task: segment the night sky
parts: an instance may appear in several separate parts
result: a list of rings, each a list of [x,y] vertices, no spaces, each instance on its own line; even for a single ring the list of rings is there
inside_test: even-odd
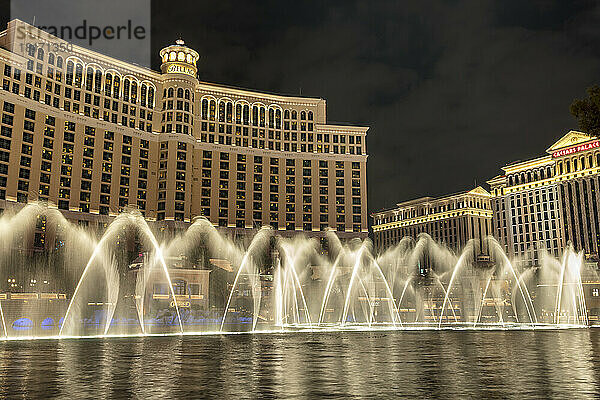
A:
[[[416,197],[451,193],[472,188],[499,174],[501,166],[509,162],[541,155],[556,139],[577,126],[568,109],[573,98],[585,96],[586,87],[600,82],[600,2],[555,0],[381,1],[236,1],[153,1],[152,17],[153,68],[159,70],[159,49],[181,37],[200,53],[199,72],[202,80],[270,92],[323,98],[327,100],[328,122],[368,126],[368,207],[370,212]]]
[[[201,54],[199,68],[201,80],[279,93],[320,97],[327,100],[328,122],[367,125],[369,212],[394,205],[398,202],[426,195],[441,195],[471,188],[498,174],[505,163],[538,155],[576,124],[568,110],[573,98],[585,96],[586,87],[600,82],[600,3],[557,0],[522,1],[514,0],[356,2],[345,0],[327,2],[319,1],[285,2],[281,1],[239,2],[156,2],[152,16],[153,52],[181,37]]]

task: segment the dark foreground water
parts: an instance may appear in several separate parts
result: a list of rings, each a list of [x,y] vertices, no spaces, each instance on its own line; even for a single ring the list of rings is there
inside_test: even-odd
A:
[[[0,343],[0,397],[123,398],[355,398],[377,399],[416,396],[423,398],[592,398],[600,396],[600,329],[554,331],[478,331],[362,332],[301,333],[244,335],[126,338],[67,340],[14,341]]]

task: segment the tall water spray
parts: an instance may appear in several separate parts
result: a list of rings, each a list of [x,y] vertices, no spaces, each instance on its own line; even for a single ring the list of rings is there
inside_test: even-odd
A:
[[[457,326],[478,329],[488,328],[585,326],[590,323],[586,297],[598,276],[570,245],[559,258],[543,252],[539,267],[525,267],[517,260],[511,260],[495,240],[486,238],[489,251],[483,258],[476,252],[481,247],[472,241],[457,251],[449,249],[424,234],[415,239],[405,238],[397,245],[375,255],[370,240],[341,241],[332,231],[326,234],[324,249],[317,240],[297,235],[293,238],[280,237],[269,227],[241,239],[230,236],[204,218],[198,218],[183,232],[171,234],[148,223],[138,211],[128,211],[108,220],[105,230],[71,224],[57,209],[38,203],[25,206],[17,213],[0,216],[0,274],[4,281],[0,301],[0,319],[2,336],[60,336],[177,334],[181,333],[311,329],[440,329]],[[55,238],[52,246],[45,245],[45,253],[33,252],[24,247],[30,231],[43,229]],[[186,276],[198,276],[208,276],[200,292],[185,281]]]

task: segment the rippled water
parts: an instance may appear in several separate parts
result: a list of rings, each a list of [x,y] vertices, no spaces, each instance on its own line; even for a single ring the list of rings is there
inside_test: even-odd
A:
[[[224,335],[220,336],[152,337],[68,340],[14,341],[0,342],[0,397],[139,398],[337,398],[371,398],[376,399],[409,396],[455,398],[591,398],[600,396],[600,329],[579,329],[558,331],[478,331],[339,332]]]

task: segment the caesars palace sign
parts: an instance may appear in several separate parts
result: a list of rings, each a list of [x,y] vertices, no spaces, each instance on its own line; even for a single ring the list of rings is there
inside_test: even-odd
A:
[[[552,153],[552,157],[556,158],[557,157],[568,155],[575,153],[592,149],[600,147],[600,141],[595,141],[593,142],[587,143],[559,150]]]

